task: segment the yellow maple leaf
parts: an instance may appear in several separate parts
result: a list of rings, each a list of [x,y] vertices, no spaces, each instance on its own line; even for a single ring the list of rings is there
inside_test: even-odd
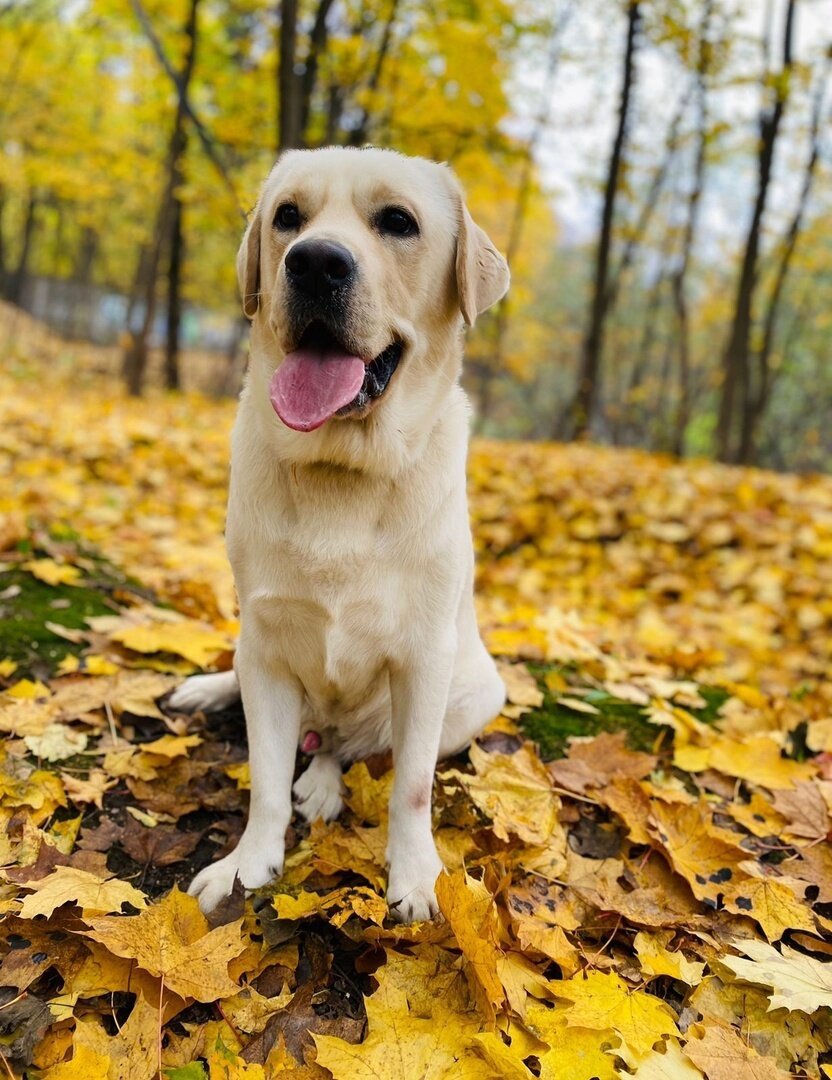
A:
[[[332,901],[337,893],[318,894],[318,893],[301,889],[296,897],[286,893],[279,893],[274,896],[273,903],[277,918],[295,921],[314,915],[320,914]]]
[[[540,1080],[610,1080],[619,1080],[620,1075],[616,1068],[615,1052],[620,1045],[620,1039],[610,1027],[598,1028],[582,1028],[567,1024],[568,1009],[558,1005],[552,1007],[533,1001],[528,1006],[524,1024],[549,1048],[544,1052],[534,1051],[540,1062]]]
[[[120,911],[123,903],[128,903],[137,908],[144,908],[147,902],[144,894],[128,883],[115,878],[103,879],[79,868],[68,866],[59,866],[43,878],[25,884],[31,893],[23,898],[19,913],[21,917],[29,919],[39,915],[51,915],[56,908],[71,902],[77,904],[82,910],[84,917]]]
[[[554,791],[551,779],[539,759],[527,743],[512,754],[488,753],[475,742],[470,747],[469,756],[475,771],[474,775],[453,770],[442,776],[457,779],[476,804],[491,821],[495,834],[506,842],[513,835],[532,845],[548,844],[560,849],[565,847],[565,840],[557,817],[560,801]]]
[[[51,693],[48,687],[38,680],[34,681],[24,678],[17,682],[5,692],[10,698],[31,700],[48,697]]]
[[[140,744],[139,748],[142,753],[157,756],[168,759],[172,759],[181,756],[186,756],[189,750],[201,744],[203,739],[195,734],[191,735],[177,736],[166,734],[151,742]]]
[[[404,993],[395,986],[383,986],[365,1001],[367,1013],[367,1036],[363,1042],[355,1045],[333,1036],[313,1035],[317,1049],[317,1063],[330,1071],[335,1080],[413,1080],[423,1077],[440,1080],[502,1080],[504,1074],[495,1070],[484,1058],[474,1038],[482,1025],[475,1013],[464,1014],[445,1009],[440,998],[432,1017],[428,1019],[410,1015]]]
[[[762,1056],[731,1027],[715,1023],[691,1025],[683,1052],[711,1080],[788,1080],[790,1073],[781,1070],[773,1059]]]
[[[348,794],[345,800],[350,809],[365,823],[378,826],[387,820],[390,797],[393,781],[393,771],[389,770],[377,779],[372,777],[365,762],[360,761],[353,764],[344,775],[343,780],[348,790]]]
[[[194,620],[173,623],[167,622],[123,627],[113,632],[110,638],[135,652],[152,654],[158,652],[173,653],[200,667],[204,667],[211,663],[223,652],[233,648],[233,641],[228,634],[214,629]]]
[[[109,1058],[96,1052],[86,1045],[80,1044],[75,1047],[73,1057],[67,1062],[63,1062],[49,1068],[42,1075],[42,1080],[109,1080],[110,1070]]]
[[[713,975],[706,976],[689,997],[687,1004],[701,1015],[704,1023],[713,1021],[736,1028],[742,1036],[760,1055],[774,1058],[779,1066],[788,1072],[796,1061],[809,1063],[828,1048],[828,1039],[825,1035],[823,1025],[817,1026],[811,1017],[800,1012],[783,1009],[770,1010],[768,996],[763,987],[753,985],[745,980],[730,982],[728,973],[724,973],[724,979]]]
[[[613,1030],[619,1035],[628,1049],[639,1057],[649,1052],[657,1041],[668,1035],[679,1036],[675,1014],[669,1005],[645,991],[629,988],[617,974],[590,971],[573,976],[568,980],[552,984],[552,991],[556,997],[571,1002],[573,1006],[566,1012],[566,1023],[569,1028],[576,1027],[597,1031]]]
[[[240,1044],[227,1024],[207,1038],[205,1053],[211,1080],[265,1080],[264,1066],[256,1062],[247,1062],[237,1051]]]
[[[158,1052],[162,1020],[157,1009],[139,993],[129,1017],[122,1023],[114,1036],[108,1036],[99,1020],[85,1019],[77,1024],[74,1044],[76,1048],[85,1047],[98,1056],[105,1057],[109,1062],[108,1080],[151,1080],[159,1074]]]
[[[267,997],[258,993],[254,987],[247,986],[236,995],[225,1000],[222,1007],[223,1015],[236,1031],[243,1032],[249,1035],[258,1033],[263,1030],[274,1013],[283,1009],[292,1001],[293,993],[285,984],[283,991],[275,996]]]
[[[653,932],[641,931],[635,936],[634,945],[643,973],[650,977],[667,976],[693,986],[701,982],[706,964],[689,960],[679,951],[670,952],[667,947],[675,934],[671,931],[661,931]]]
[[[48,558],[42,558],[24,562],[21,566],[39,580],[51,586],[61,585],[76,585],[82,576],[81,571],[76,567],[68,564],[60,563]]]
[[[651,810],[651,829],[668,855],[675,870],[685,878],[697,898],[715,901],[719,895],[749,877],[741,867],[748,855],[728,834],[712,825],[708,808],[703,804],[667,804],[654,800]]]
[[[118,666],[104,656],[98,655],[87,655],[84,660],[84,672],[89,675],[102,676],[115,675],[119,670]]]
[[[85,934],[103,944],[116,955],[135,960],[137,965],[156,977],[162,977],[170,990],[182,997],[208,1002],[231,996],[240,989],[228,976],[228,962],[242,952],[246,944],[241,932],[241,920],[211,930],[195,899],[175,888],[170,893],[135,916],[92,920]]]
[[[686,770],[697,772],[707,768],[713,768],[729,776],[745,780],[772,790],[792,789],[796,784],[816,776],[817,768],[810,762],[799,762],[782,756],[780,745],[769,735],[761,733],[738,739],[720,735],[708,746],[702,748],[696,761],[691,756],[696,753],[696,748],[686,754],[684,747],[677,752],[674,759],[677,766]]]
[[[750,877],[727,891],[724,897],[724,907],[735,914],[748,916],[758,922],[769,942],[777,941],[790,930],[805,930],[813,933],[817,927],[808,906],[800,900],[790,886],[774,877],[760,876],[756,871],[756,864],[747,862],[745,868],[749,873]]]
[[[8,657],[0,660],[0,677],[7,678],[9,677],[17,670],[18,666],[17,662]]]
[[[250,766],[248,761],[224,766],[223,771],[229,778],[235,781],[238,790],[251,790],[251,783]]]
[[[501,958],[499,920],[494,900],[483,883],[471,877],[463,870],[451,874],[447,873],[440,874],[436,883],[436,896],[441,911],[451,928],[466,962],[466,971],[470,973],[472,988],[477,995],[486,1015],[494,1016],[494,1008],[505,1000],[505,992],[498,971],[498,965]]]
[[[654,1050],[639,1062],[634,1074],[635,1080],[699,1080],[704,1074],[684,1055],[678,1039],[668,1038],[660,1048]]]
[[[85,778],[66,773],[60,773],[67,794],[73,803],[90,803],[102,810],[104,795],[116,785],[117,781],[107,776],[106,772],[101,769],[93,769]]]
[[[51,816],[58,807],[67,806],[67,798],[60,778],[52,772],[39,769],[29,772],[21,773],[18,766],[13,765],[6,769],[0,752],[0,805],[17,808],[24,806],[31,809],[30,816],[35,824],[39,824]]]
[[[41,735],[54,720],[57,713],[57,709],[53,701],[40,701],[28,699],[20,699],[4,704],[0,704],[0,731],[20,737],[28,735]]]
[[[132,671],[120,670],[108,687],[107,699],[115,712],[120,715],[125,712],[140,716],[162,719],[163,715],[156,704],[156,700],[169,691],[178,681],[175,677],[166,674],[143,670]]]

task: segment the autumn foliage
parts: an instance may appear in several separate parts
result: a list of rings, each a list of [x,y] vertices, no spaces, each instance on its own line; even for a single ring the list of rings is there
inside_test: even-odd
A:
[[[401,928],[386,915],[384,861],[389,761],[358,762],[347,772],[348,809],[335,824],[291,827],[285,876],[249,899],[235,893],[209,923],[184,891],[194,871],[235,844],[244,819],[248,773],[240,713],[187,717],[166,712],[163,695],[187,672],[229,664],[236,624],[222,534],[232,404],[190,394],[127,399],[109,374],[52,356],[39,362],[20,354],[0,375],[0,687],[0,957],[0,1071],[39,1080],[270,1080],[439,1080],[587,1080],[632,1075],[642,1080],[769,1080],[832,1075],[832,855],[832,724],[827,680],[832,602],[832,483],[583,447],[477,442],[469,469],[481,623],[509,687],[508,707],[466,754],[439,764],[434,793],[436,841],[448,871],[437,883],[441,920]]]

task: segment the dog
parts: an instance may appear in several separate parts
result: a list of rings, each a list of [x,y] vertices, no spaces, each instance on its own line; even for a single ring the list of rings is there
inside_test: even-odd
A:
[[[460,185],[448,166],[374,147],[286,151],[266,179],[239,251],[236,266],[245,315],[251,320],[250,366],[234,429],[226,540],[239,599],[241,627],[233,671],[191,677],[172,695],[170,706],[181,711],[222,709],[242,696],[250,750],[251,796],[248,822],[235,851],[199,872],[189,889],[207,913],[232,890],[236,876],[251,890],[281,874],[292,803],[306,821],[335,819],[342,809],[342,764],[393,748],[394,778],[389,810],[387,899],[392,915],[407,923],[436,915],[435,882],[442,868],[432,835],[431,800],[435,762],[463,750],[504,705],[505,688],[478,632],[473,601],[474,558],[465,493],[469,406],[460,384],[463,329],[506,293],[509,267],[466,208]],[[292,787],[297,747],[311,754],[311,763]]]

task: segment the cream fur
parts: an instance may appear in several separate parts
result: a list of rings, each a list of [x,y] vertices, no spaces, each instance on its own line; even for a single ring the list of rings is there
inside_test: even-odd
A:
[[[406,922],[435,914],[434,882],[441,866],[431,834],[430,795],[437,758],[462,749],[501,708],[505,691],[478,633],[473,606],[473,559],[465,489],[468,405],[458,382],[461,368],[463,315],[468,322],[503,294],[508,284],[507,266],[464,208],[458,184],[446,167],[381,150],[328,149],[284,154],[266,181],[238,258],[240,284],[252,322],[250,369],[233,434],[227,542],[240,602],[242,631],[235,663],[249,731],[252,791],[249,823],[235,852],[199,873],[191,889],[208,911],[230,890],[237,873],[246,887],[259,887],[281,871],[296,747],[305,730],[314,729],[325,739],[309,769],[295,784],[296,807],[307,818],[336,816],[341,807],[340,764],[393,746],[395,778],[390,810],[388,898],[393,911]],[[288,338],[284,257],[293,240],[271,227],[276,207],[289,199],[301,207],[305,220],[301,236],[333,239],[350,248],[359,263],[359,313],[345,332],[370,360],[396,338],[406,343],[406,352],[384,395],[360,416],[334,417],[314,432],[298,433],[283,426],[270,405],[268,388],[273,372],[294,343]],[[171,699],[173,708],[209,708],[229,704],[237,689],[232,673],[190,679]],[[381,236],[372,226],[374,212],[389,203],[412,211],[421,226],[416,241]]]

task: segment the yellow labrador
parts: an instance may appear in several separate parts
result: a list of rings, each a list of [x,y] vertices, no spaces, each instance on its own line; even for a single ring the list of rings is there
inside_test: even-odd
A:
[[[436,913],[434,884],[441,867],[431,830],[431,785],[437,759],[463,749],[504,704],[504,687],[478,633],[473,604],[473,556],[467,509],[465,469],[469,407],[460,385],[463,326],[501,298],[509,284],[508,266],[466,209],[457,180],[446,166],[384,150],[330,148],[286,153],[268,176],[239,251],[237,266],[245,313],[252,320],[250,369],[234,428],[227,542],[240,602],[241,630],[234,672],[194,677],[177,690],[170,704],[184,710],[222,708],[242,693],[250,749],[251,800],[248,824],[235,851],[198,874],[190,889],[208,912],[230,891],[236,875],[251,889],[281,873],[292,802],[306,820],[336,817],[342,808],[341,764],[392,747],[396,775],[390,805],[388,903],[402,921],[424,920]],[[311,764],[291,788],[297,746],[312,754]]]

